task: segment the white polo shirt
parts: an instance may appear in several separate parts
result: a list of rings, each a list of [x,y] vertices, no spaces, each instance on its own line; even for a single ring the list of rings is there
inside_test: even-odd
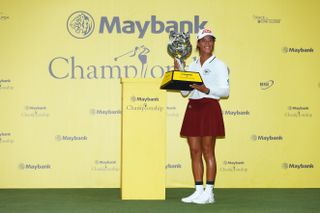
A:
[[[208,94],[203,93],[195,89],[190,92],[189,100],[190,99],[212,98],[218,100],[222,97],[229,97],[229,86],[228,67],[221,60],[217,59],[215,55],[213,55],[205,61],[201,67],[199,58],[195,61],[190,64],[188,71],[195,71],[199,72],[201,76],[205,86],[210,89],[210,93]],[[180,91],[184,96],[188,95],[189,91]]]

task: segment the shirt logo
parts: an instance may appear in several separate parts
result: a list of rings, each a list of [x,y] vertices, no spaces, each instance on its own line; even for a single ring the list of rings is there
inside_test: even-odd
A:
[[[206,69],[202,72],[206,75],[207,75],[212,71],[210,69]]]

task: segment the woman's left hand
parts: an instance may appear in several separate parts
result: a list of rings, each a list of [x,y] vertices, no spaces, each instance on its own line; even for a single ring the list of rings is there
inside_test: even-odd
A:
[[[203,84],[201,85],[194,84],[190,85],[190,87],[196,89],[200,91],[200,92],[207,93],[209,92],[209,88],[208,88]]]

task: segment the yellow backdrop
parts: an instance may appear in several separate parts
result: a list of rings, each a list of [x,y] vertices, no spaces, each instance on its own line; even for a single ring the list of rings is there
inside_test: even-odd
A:
[[[229,66],[231,91],[229,99],[221,100],[226,128],[226,138],[217,140],[216,148],[218,171],[216,187],[319,187],[320,172],[319,151],[320,76],[319,43],[320,31],[318,26],[320,2],[316,0],[285,0],[253,1],[249,0],[161,1],[126,1],[122,0],[92,1],[35,1],[1,0],[0,17],[0,62],[0,188],[120,187],[120,153],[121,95],[120,78],[162,78],[164,72],[171,69],[172,60],[166,52],[169,30],[190,31],[193,47],[196,33],[203,26],[213,29],[217,39],[215,54]],[[166,167],[167,187],[189,187],[193,185],[188,148],[184,138],[180,138],[179,133],[187,100],[178,93],[167,93],[167,160]],[[194,51],[187,63],[191,62],[198,53]]]

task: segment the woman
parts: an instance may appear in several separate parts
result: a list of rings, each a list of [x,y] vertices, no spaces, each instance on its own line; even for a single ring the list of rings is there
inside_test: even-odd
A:
[[[189,96],[189,102],[186,111],[180,134],[187,138],[191,156],[193,176],[195,183],[195,192],[188,197],[182,198],[182,202],[189,203],[205,204],[214,202],[214,195],[213,191],[216,172],[215,145],[216,137],[225,135],[224,126],[221,109],[219,103],[219,98],[229,96],[228,67],[213,54],[215,38],[211,30],[207,29],[201,29],[197,36],[197,47],[200,57],[189,66],[189,70],[199,72],[203,80],[204,84],[200,85],[190,85],[193,89]],[[203,177],[204,169],[202,155],[206,164],[206,188],[203,187]],[[189,91],[180,91],[184,95],[188,95]],[[174,65],[177,70],[178,64],[175,60]]]

